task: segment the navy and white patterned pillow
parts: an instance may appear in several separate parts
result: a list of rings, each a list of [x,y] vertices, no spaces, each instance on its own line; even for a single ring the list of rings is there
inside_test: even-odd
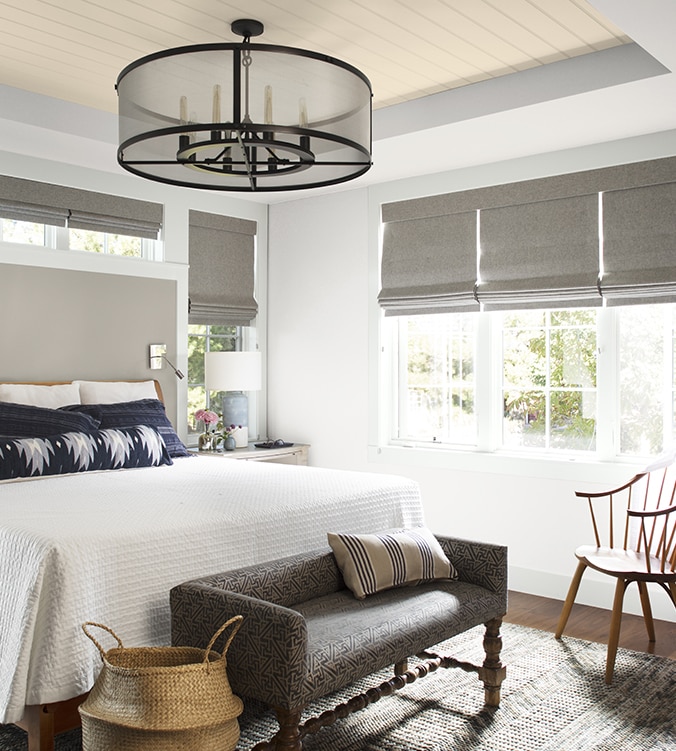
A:
[[[80,412],[73,412],[60,408],[54,409],[10,402],[0,402],[0,436],[29,437],[47,437],[61,433],[74,431],[83,432],[89,432],[100,428],[100,420],[93,415]]]
[[[16,438],[8,437],[0,438],[0,480],[84,472],[89,471],[158,466],[173,463],[160,434],[150,426],[141,425],[132,427],[100,430],[87,433],[79,432],[70,432],[48,437]]]
[[[175,431],[167,416],[163,403],[157,399],[142,399],[128,402],[71,405],[64,409],[87,414],[99,420],[101,429],[132,426],[141,424],[150,426],[156,429],[164,440],[170,455],[174,457],[190,456],[189,452]]]

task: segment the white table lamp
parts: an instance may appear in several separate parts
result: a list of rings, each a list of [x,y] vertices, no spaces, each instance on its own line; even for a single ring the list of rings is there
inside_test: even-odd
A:
[[[236,447],[246,447],[248,443],[248,398],[246,392],[260,390],[262,383],[261,352],[236,352],[205,352],[205,386],[207,391],[225,391],[222,404],[223,424],[227,426],[233,424],[243,427],[234,433]]]

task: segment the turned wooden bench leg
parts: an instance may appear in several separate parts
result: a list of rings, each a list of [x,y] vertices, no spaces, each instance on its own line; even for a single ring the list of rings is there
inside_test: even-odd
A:
[[[405,659],[396,663],[394,666],[394,675],[401,675],[405,673],[408,669],[408,659]]]
[[[486,629],[483,644],[486,657],[482,666],[478,671],[479,678],[483,681],[485,692],[485,702],[486,706],[498,707],[500,703],[501,684],[505,677],[506,671],[500,660],[500,656],[502,645],[502,639],[500,635],[500,628],[502,624],[502,618],[497,618],[485,623]]]
[[[252,751],[302,751],[302,739],[304,734],[301,731],[300,721],[303,709],[302,707],[291,710],[288,710],[282,707],[275,707],[276,714],[279,726],[279,730],[273,738],[268,741],[262,742],[253,747]]]

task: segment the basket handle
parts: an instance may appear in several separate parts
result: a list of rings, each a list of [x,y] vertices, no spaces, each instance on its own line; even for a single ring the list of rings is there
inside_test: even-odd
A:
[[[98,649],[103,659],[105,656],[106,652],[101,645],[92,635],[87,628],[88,626],[92,626],[100,628],[108,632],[117,642],[119,648],[123,648],[123,644],[121,640],[112,629],[102,624],[93,622],[86,622],[82,624],[82,629],[87,637],[91,640]]]
[[[211,639],[206,648],[203,662],[208,663],[209,654],[215,642],[228,626],[232,624],[236,624],[228,638],[221,653],[221,656],[225,655],[234,637],[241,626],[243,619],[243,615],[236,615],[224,623],[216,632]]]

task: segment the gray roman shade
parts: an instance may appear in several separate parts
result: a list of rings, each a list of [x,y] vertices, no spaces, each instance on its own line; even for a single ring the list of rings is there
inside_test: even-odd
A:
[[[119,234],[156,239],[162,224],[163,208],[161,204],[72,188],[52,184],[0,175],[0,217],[36,222],[56,226],[65,226],[115,234]]]
[[[387,315],[474,310],[504,310],[528,308],[592,307],[607,304],[676,302],[676,156],[419,198],[382,205],[383,232],[380,303]]]
[[[17,201],[8,200],[0,195],[0,217],[18,221],[32,222],[42,224],[65,227],[67,223],[68,215],[68,210],[62,209],[38,206]]]
[[[602,195],[604,243],[603,247],[604,269],[601,285],[602,293],[608,305],[633,304],[651,302],[676,302],[676,182],[606,192]]]
[[[254,295],[255,269],[255,246],[256,222],[248,220],[191,210],[189,214],[189,323],[194,324],[225,325],[249,325],[257,314],[257,305]]]
[[[477,215],[474,211],[427,217],[408,217],[399,203],[383,206],[384,233],[381,275],[382,285],[378,300],[387,315],[474,311],[479,309],[474,293],[476,274],[476,229]]]
[[[487,209],[480,212],[480,283],[476,293],[485,310],[506,310],[528,308],[572,307],[600,306],[602,302],[598,289],[599,247],[598,218],[598,195],[592,194]]]

